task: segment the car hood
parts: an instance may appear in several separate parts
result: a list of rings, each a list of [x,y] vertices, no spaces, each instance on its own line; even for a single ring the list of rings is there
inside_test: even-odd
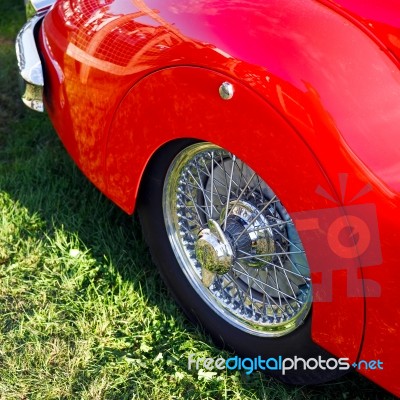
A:
[[[400,61],[400,5],[399,0],[371,0],[367,1],[363,0],[320,0],[320,2],[332,8],[336,11],[341,13],[364,29],[368,31],[381,41],[394,56]]]

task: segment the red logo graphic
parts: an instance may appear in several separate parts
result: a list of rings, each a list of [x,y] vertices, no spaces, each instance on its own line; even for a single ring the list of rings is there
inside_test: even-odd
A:
[[[326,190],[319,186],[315,192],[324,197],[335,204],[336,207],[295,213],[292,214],[293,220],[301,236],[303,244],[306,250],[308,261],[313,274],[313,283],[315,296],[313,301],[332,301],[332,275],[336,270],[347,274],[347,296],[352,297],[364,296],[375,297],[380,296],[380,285],[372,280],[362,280],[362,269],[369,266],[375,266],[382,263],[382,259],[379,235],[379,231],[375,205],[371,203],[351,204],[361,198],[371,190],[370,185],[366,185],[350,201],[346,202],[346,190],[348,174],[340,174],[339,178],[341,190],[341,203],[334,199]]]

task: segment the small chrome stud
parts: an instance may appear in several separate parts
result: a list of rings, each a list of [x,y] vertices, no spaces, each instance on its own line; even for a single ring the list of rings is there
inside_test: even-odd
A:
[[[219,89],[219,93],[221,98],[225,100],[231,100],[234,94],[234,88],[232,84],[228,82],[224,82],[220,85]]]

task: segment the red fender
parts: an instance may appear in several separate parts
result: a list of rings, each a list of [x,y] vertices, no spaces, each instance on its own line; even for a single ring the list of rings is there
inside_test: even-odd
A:
[[[203,68],[189,67],[175,67],[156,72],[140,81],[125,97],[114,119],[108,140],[106,166],[108,195],[130,213],[137,196],[138,186],[150,156],[172,138],[194,138],[215,143],[229,150],[253,168],[272,188],[299,224],[313,212],[318,214],[320,210],[332,209],[332,202],[319,194],[317,188],[321,185],[332,193],[332,188],[318,162],[306,144],[295,130],[266,102],[250,89],[229,77]],[[314,285],[313,296],[321,301],[314,302],[313,315],[313,339],[336,355],[344,355],[353,361],[357,358],[362,337],[364,308],[362,283],[361,279],[352,279],[353,289],[358,292],[358,297],[349,297],[346,292],[348,275],[344,269],[333,275],[318,258],[309,260],[314,279],[328,279],[328,284]],[[222,100],[219,94],[219,87],[227,78],[234,85],[235,93],[231,100]],[[303,241],[308,254],[315,253],[315,239]],[[341,212],[340,208],[334,208],[335,220]]]

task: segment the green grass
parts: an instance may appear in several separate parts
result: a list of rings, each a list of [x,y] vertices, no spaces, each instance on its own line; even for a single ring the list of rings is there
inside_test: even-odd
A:
[[[248,376],[240,373],[223,372],[211,378],[187,369],[187,356],[194,352],[207,357],[230,356],[216,348],[205,334],[188,322],[171,299],[156,273],[142,239],[140,228],[136,220],[126,215],[103,196],[84,178],[66,154],[46,116],[24,109],[19,100],[13,40],[24,19],[23,1],[3,0],[0,4],[0,315],[0,399],[309,399],[388,399],[393,397],[360,376],[352,374],[336,382],[307,388],[289,387],[258,373]]]

